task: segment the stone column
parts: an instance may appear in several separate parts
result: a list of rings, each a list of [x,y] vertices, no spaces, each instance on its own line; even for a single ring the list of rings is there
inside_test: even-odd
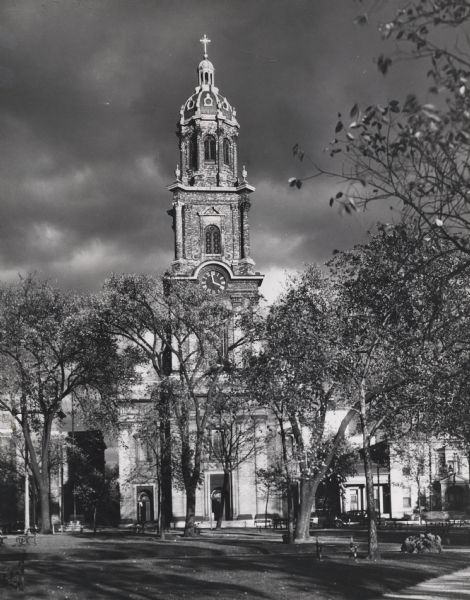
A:
[[[193,253],[192,248],[193,244],[192,235],[192,205],[184,205],[184,229],[185,235],[183,239],[184,241],[184,258],[191,259],[193,258]]]
[[[202,132],[203,131],[199,130],[197,132],[197,149],[198,159],[197,170],[198,172],[202,172],[204,167],[204,146]]]
[[[233,259],[238,261],[241,257],[240,250],[240,237],[241,239],[240,226],[239,208],[237,205],[232,203],[231,206],[231,222],[232,244],[232,255]]]
[[[180,260],[183,256],[183,233],[182,212],[183,204],[178,199],[173,205],[175,213],[175,259]]]
[[[181,171],[183,175],[186,173],[188,165],[187,162],[187,156],[188,152],[187,139],[182,137],[180,139],[180,165]]]
[[[248,218],[248,214],[251,204],[246,196],[241,202],[240,209],[241,207],[241,227],[242,249],[242,258],[244,259],[249,258],[250,254],[250,236]]]
[[[237,136],[236,138],[234,135],[232,143],[232,147],[233,157],[232,156],[233,164],[233,173],[236,180],[238,177],[238,146]]]
[[[223,138],[224,140],[223,132],[218,131],[217,134],[217,184],[221,186],[221,176],[223,172]]]

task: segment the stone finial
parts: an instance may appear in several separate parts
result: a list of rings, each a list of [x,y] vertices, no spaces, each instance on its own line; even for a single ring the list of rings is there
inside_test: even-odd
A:
[[[177,164],[175,171],[176,181],[180,181],[181,173],[179,166],[179,164]]]
[[[244,165],[243,164],[242,173],[243,181],[246,182],[247,178],[247,171]]]

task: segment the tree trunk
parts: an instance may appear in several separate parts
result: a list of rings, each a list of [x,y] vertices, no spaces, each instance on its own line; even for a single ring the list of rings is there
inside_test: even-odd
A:
[[[418,502],[418,507],[419,523],[421,526],[422,522],[422,514],[421,495],[421,489],[420,478],[421,477],[417,476],[417,482]]]
[[[364,453],[364,464],[366,484],[366,493],[368,513],[368,558],[375,561],[380,559],[380,554],[378,544],[377,519],[374,494],[372,469],[370,453],[370,447],[369,440],[364,440],[364,445],[363,449]]]
[[[225,498],[223,502],[224,509],[225,513],[225,520],[232,520],[233,518],[232,496],[231,493],[231,470],[228,470],[226,474],[224,474],[223,489],[224,494],[225,492]]]
[[[160,449],[161,453],[160,468],[161,471],[160,476],[160,490],[161,532],[170,528],[172,517],[172,483],[171,460],[171,427],[169,418],[165,409],[163,408],[159,427],[160,439]],[[168,402],[164,397],[161,402]]]
[[[372,465],[370,449],[370,437],[367,416],[366,387],[364,378],[361,383],[360,398],[360,413],[362,430],[363,459],[366,484],[366,497],[368,514],[368,559],[375,561],[380,560],[380,554],[378,544],[377,519],[374,494]]]
[[[184,537],[191,537],[195,535],[195,518],[196,496],[196,486],[189,488],[191,489],[186,489],[186,519],[184,533]]]
[[[287,487],[287,522],[287,543],[292,543],[294,540],[294,497],[293,492],[292,481],[289,479]]]
[[[303,478],[301,481],[301,497],[295,539],[308,539],[309,535],[308,529],[309,525],[310,514],[315,502],[315,496],[318,486],[323,479],[333,459],[338,446],[343,439],[347,427],[351,420],[357,416],[357,409],[349,409],[347,413],[343,418],[337,431],[332,445],[322,468],[313,481],[309,482],[303,490]],[[306,496],[307,500],[304,500],[304,495]],[[307,526],[307,529],[302,529]],[[304,532],[307,531],[308,535]]]
[[[165,530],[163,518],[162,507],[162,498],[161,475],[161,471],[158,478],[157,476],[158,492],[158,511],[157,516],[158,530],[160,539],[165,540]],[[161,469],[161,463],[160,466]]]
[[[265,521],[267,518],[268,509],[269,499],[269,488],[268,486],[266,496],[265,513]]]
[[[47,465],[47,461],[44,461],[42,467],[42,472],[39,481],[40,502],[41,520],[41,534],[50,534],[52,531],[50,513],[50,504],[49,481],[49,470]]]
[[[281,439],[283,464],[286,479],[287,503],[287,536],[286,543],[292,543],[294,539],[294,507],[292,481],[289,470],[290,464],[290,459],[287,448],[287,442],[283,419],[278,417],[278,423],[279,421]]]
[[[309,532],[310,526],[310,517],[315,500],[315,496],[318,485],[317,479],[311,479],[303,477],[300,482],[300,502],[295,531],[295,540],[307,540],[310,536]]]
[[[97,506],[95,505],[93,509],[93,530],[94,534],[96,534],[97,528]]]
[[[51,414],[45,419],[43,427],[41,445],[41,457],[38,459],[36,448],[32,441],[29,428],[28,415],[25,406],[22,411],[22,426],[25,443],[28,449],[29,460],[34,482],[37,488],[39,497],[41,520],[41,533],[52,533],[50,513],[49,459],[48,461],[52,419]]]

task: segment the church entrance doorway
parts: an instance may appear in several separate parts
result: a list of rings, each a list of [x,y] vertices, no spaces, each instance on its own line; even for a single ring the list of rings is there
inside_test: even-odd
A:
[[[449,510],[463,510],[465,507],[465,493],[463,488],[457,485],[453,485],[447,489],[446,494],[447,506]]]
[[[210,511],[212,512],[213,518],[216,521],[223,515],[222,496],[223,474],[210,474]]]
[[[143,523],[154,520],[154,509],[153,488],[148,486],[137,486],[137,520],[139,523]]]

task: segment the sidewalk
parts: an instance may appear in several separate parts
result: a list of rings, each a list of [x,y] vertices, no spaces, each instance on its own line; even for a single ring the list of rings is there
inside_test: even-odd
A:
[[[429,580],[408,588],[406,588],[398,592],[390,592],[381,597],[385,598],[399,600],[432,600],[470,600],[470,567],[465,569],[461,570]]]

